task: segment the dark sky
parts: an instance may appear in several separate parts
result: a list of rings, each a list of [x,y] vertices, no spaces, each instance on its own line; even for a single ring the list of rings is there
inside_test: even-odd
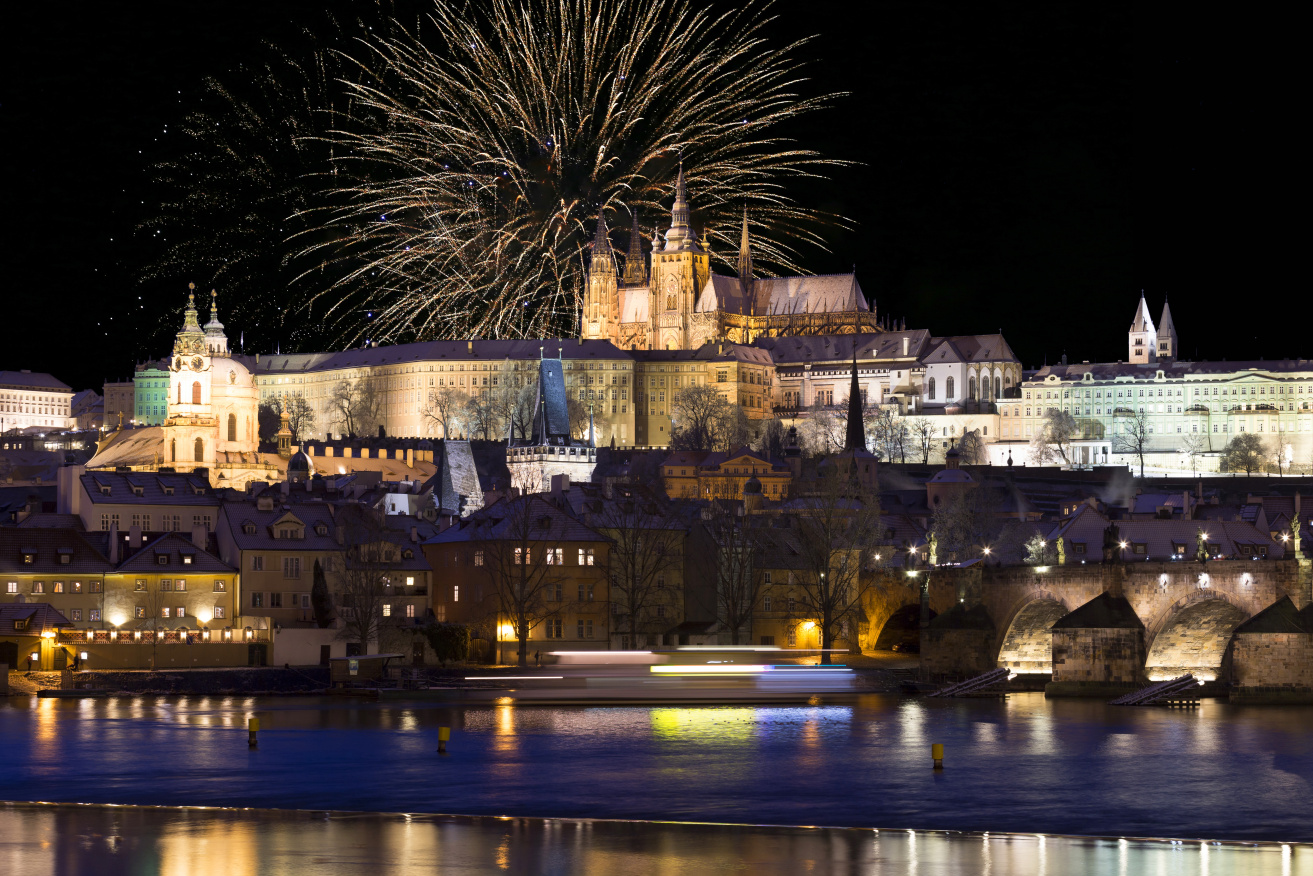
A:
[[[1302,258],[1305,140],[1306,99],[1292,100],[1295,84],[1306,80],[1291,22],[1237,18],[1201,19],[1202,7],[1042,3],[946,4],[913,2],[778,4],[780,39],[814,31],[814,88],[852,93],[793,133],[804,143],[861,164],[793,194],[853,219],[854,228],[833,234],[832,253],[810,253],[807,267],[816,272],[856,270],[881,312],[939,334],[1003,331],[1027,368],[1067,353],[1072,360],[1120,359],[1140,288],[1146,290],[1155,319],[1169,295],[1185,355],[1203,358],[1279,358],[1313,354],[1303,336],[1308,281],[1293,269]],[[168,149],[166,127],[176,125],[207,74],[222,78],[266,40],[279,41],[306,5],[234,0],[226,3],[30,4],[4,12],[5,75],[0,83],[0,135],[10,231],[4,240],[4,342],[0,368],[49,370],[78,389],[130,373],[135,358],[162,355],[160,320],[172,321],[188,277],[179,275],[172,289],[138,282],[149,247],[137,225],[154,210],[147,167]]]

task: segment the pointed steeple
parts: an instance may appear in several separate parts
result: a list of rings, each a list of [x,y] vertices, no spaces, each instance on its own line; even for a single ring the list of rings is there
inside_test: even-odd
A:
[[[738,259],[738,275],[744,290],[745,297],[750,297],[753,269],[750,248],[750,242],[746,204],[743,211],[740,247]]]
[[[1135,332],[1140,332],[1144,331],[1153,332],[1155,331],[1154,325],[1148,310],[1147,304],[1142,290],[1141,297],[1137,306],[1136,313],[1130,331]]]
[[[1157,356],[1158,337],[1142,291],[1134,319],[1128,334],[1128,362],[1132,364],[1146,364],[1155,360]]]
[[[626,256],[624,276],[624,282],[626,286],[640,286],[645,285],[647,277],[643,259],[642,240],[637,211],[635,209],[632,213],[632,224],[628,249]]]
[[[212,353],[226,353],[228,349],[228,344],[223,325],[219,320],[217,313],[217,290],[211,289],[211,300],[210,319],[204,327],[204,331],[206,338],[206,345]]]
[[[598,220],[592,244],[592,259],[593,269],[597,271],[598,267],[614,269],[614,262],[609,238],[609,234],[603,211],[599,210]]]
[[[1159,358],[1175,358],[1179,356],[1179,343],[1176,330],[1171,315],[1169,305],[1165,299],[1161,318],[1157,333],[1158,354]]]
[[[858,378],[857,355],[858,336],[853,334],[853,356],[848,404],[846,439],[844,451],[867,451],[862,412],[862,402]]]

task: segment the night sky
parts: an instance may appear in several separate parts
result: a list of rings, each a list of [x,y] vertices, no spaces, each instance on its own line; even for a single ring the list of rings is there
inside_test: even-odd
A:
[[[1293,25],[1275,20],[1205,19],[1202,6],[1142,13],[1133,4],[954,4],[893,2],[863,4],[808,3],[776,5],[780,40],[815,31],[811,88],[852,93],[792,133],[803,143],[861,164],[794,191],[795,198],[852,218],[854,228],[832,233],[832,251],[803,253],[814,272],[856,271],[881,313],[940,334],[1002,331],[1027,368],[1066,354],[1075,361],[1125,358],[1125,336],[1141,288],[1156,319],[1168,295],[1187,358],[1279,358],[1313,354],[1304,336],[1307,282],[1293,264],[1302,257],[1304,137],[1295,135],[1306,101],[1290,94],[1303,78]],[[135,359],[165,354],[188,279],[208,290],[211,277],[181,275],[169,282],[140,280],[158,245],[138,226],[158,209],[148,167],[169,153],[167,127],[176,126],[207,75],[223,79],[268,40],[278,43],[314,4],[237,3],[25,4],[4,14],[6,76],[0,84],[0,147],[6,172],[5,341],[0,368],[51,371],[76,389],[129,375]],[[228,320],[230,338],[244,329]]]

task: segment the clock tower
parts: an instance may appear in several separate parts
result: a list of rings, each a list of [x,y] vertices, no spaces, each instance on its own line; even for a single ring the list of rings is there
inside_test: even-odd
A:
[[[687,349],[692,345],[689,331],[698,292],[709,282],[709,257],[690,224],[690,210],[687,190],[681,164],[676,183],[671,225],[665,236],[665,245],[659,250],[653,249],[651,273],[651,296],[649,310],[652,333],[652,347],[658,349]]]

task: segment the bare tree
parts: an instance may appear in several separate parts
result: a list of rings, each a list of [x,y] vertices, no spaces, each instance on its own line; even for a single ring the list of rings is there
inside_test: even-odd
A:
[[[960,463],[970,465],[982,465],[988,456],[983,439],[978,430],[965,430],[957,444]]]
[[[1241,433],[1234,436],[1228,443],[1223,451],[1222,462],[1224,470],[1232,472],[1242,471],[1248,476],[1257,471],[1262,471],[1267,457],[1267,451],[1261,438],[1256,433]]]
[[[761,533],[750,516],[723,508],[716,502],[709,507],[709,517],[699,524],[704,536],[698,540],[703,549],[694,558],[693,566],[702,581],[713,582],[716,619],[720,627],[729,632],[732,645],[739,645],[745,632],[750,634],[751,622],[763,589],[764,571],[758,567],[757,559],[762,546]]]
[[[1287,437],[1282,433],[1277,433],[1272,436],[1268,445],[1268,450],[1273,465],[1276,469],[1279,476],[1284,476],[1286,469],[1290,467],[1293,460],[1293,446]]]
[[[773,419],[765,422],[761,427],[757,439],[755,449],[768,459],[775,460],[783,459],[785,446],[785,430],[780,420]]]
[[[300,395],[290,395],[283,398],[283,407],[288,415],[288,423],[294,443],[299,444],[308,437],[308,433],[314,429],[316,420],[315,411],[306,398]]]
[[[1194,475],[1198,477],[1199,461],[1208,447],[1208,440],[1206,435],[1198,433],[1189,433],[1184,436],[1181,446]]]
[[[690,386],[678,390],[673,394],[671,408],[673,414],[674,432],[671,437],[672,448],[691,450],[711,450],[717,442],[717,432],[730,404],[721,392],[713,386]]]
[[[369,436],[375,433],[383,417],[383,399],[381,394],[375,391],[372,381],[365,379],[341,380],[332,390],[328,398],[327,409],[330,421],[338,426],[344,434],[351,436]]]
[[[477,436],[489,441],[500,432],[496,408],[491,393],[475,391],[466,400],[462,410],[462,418],[468,429],[470,438]]]
[[[568,396],[566,402],[567,413],[570,425],[571,435],[577,439],[586,438],[590,419],[590,411],[587,403],[572,396]]]
[[[674,578],[683,567],[683,546],[687,528],[685,522],[677,517],[669,501],[645,490],[617,485],[614,498],[604,501],[600,512],[590,517],[590,523],[611,540],[607,569],[611,593],[612,617],[618,631],[628,639],[629,647],[637,647],[639,635],[657,632],[679,622],[665,613],[679,604],[680,594],[674,586]]]
[[[263,400],[259,404],[257,411],[257,423],[259,440],[269,442],[273,442],[281,428],[281,407],[280,400],[276,397]]]
[[[485,607],[495,624],[505,623],[510,626],[517,642],[517,663],[527,667],[529,634],[536,626],[559,617],[563,599],[564,561],[563,534],[570,521],[560,510],[538,497],[527,495],[500,501],[489,508],[475,525],[476,565],[482,565],[491,584],[491,600]]]
[[[873,576],[862,577],[866,547],[877,542],[881,532],[878,499],[874,493],[862,489],[833,467],[817,490],[792,517],[788,537],[797,556],[799,576],[791,596],[795,598],[795,610],[801,618],[814,622],[820,630],[822,649],[821,663],[831,663],[830,652],[837,638],[857,639],[855,625],[864,617],[862,602]]]
[[[912,435],[906,421],[891,408],[884,407],[879,409],[874,418],[873,428],[875,447],[885,460],[892,462],[896,460],[905,463],[909,444]]]
[[[441,430],[441,437],[445,439],[452,437],[452,432],[459,429],[461,415],[467,400],[466,393],[452,386],[442,386],[429,389],[426,402],[421,414],[423,419],[432,426],[438,426]]]
[[[1049,408],[1030,443],[1030,458],[1038,464],[1053,464],[1070,465],[1072,460],[1072,440],[1077,436],[1079,428],[1073,417],[1068,413],[1056,408]]]
[[[914,455],[920,455],[922,464],[929,464],[931,453],[935,440],[938,436],[938,427],[929,419],[925,417],[917,417],[907,421],[908,435],[909,444]]]
[[[1142,409],[1137,411],[1117,415],[1116,428],[1113,438],[1113,451],[1117,453],[1133,454],[1138,457],[1140,468],[1140,477],[1144,478],[1145,454],[1151,439],[1152,429],[1148,413]]]
[[[381,511],[363,506],[352,506],[343,510],[338,519],[340,549],[334,560],[335,593],[333,599],[337,605],[342,623],[338,637],[348,642],[358,643],[362,654],[368,654],[370,642],[377,642],[383,618],[382,610],[389,573],[389,553],[396,548],[386,537],[387,532]]]
[[[511,427],[513,436],[521,440],[526,440],[531,437],[533,429],[533,421],[537,396],[537,389],[534,382],[530,382],[517,390],[515,403],[511,412]]]

